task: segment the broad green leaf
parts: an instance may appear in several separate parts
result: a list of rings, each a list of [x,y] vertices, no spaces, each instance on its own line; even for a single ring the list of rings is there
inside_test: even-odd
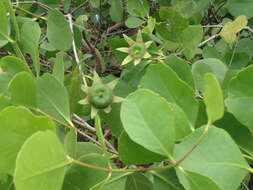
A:
[[[149,14],[149,8],[150,10],[149,4],[147,0],[128,0],[127,3],[127,10],[132,16],[136,16],[147,17]]]
[[[190,86],[194,88],[194,80],[191,71],[190,63],[186,61],[185,60],[180,58],[174,54],[171,55],[170,54],[164,62],[172,68],[177,74],[180,78],[182,80],[190,85]]]
[[[28,72],[32,74],[32,73],[26,62],[25,62],[19,58],[12,56],[7,56],[3,57],[0,61],[0,66],[3,70],[3,71],[7,72],[12,76],[13,76],[18,73],[24,71]]]
[[[112,21],[116,22],[120,22],[122,20],[124,11],[123,6],[123,1],[121,0],[109,0],[110,6],[111,4],[110,11],[110,15],[112,19]]]
[[[149,17],[147,21],[147,25],[143,30],[144,33],[146,33],[151,36],[155,28],[156,24],[156,19],[152,17]]]
[[[203,30],[201,25],[191,25],[189,26],[183,30],[181,38],[183,47],[183,53],[189,61],[190,60],[196,55],[199,43],[202,41],[203,35]]]
[[[225,112],[224,117],[220,120],[216,122],[215,121],[215,126],[222,128],[227,131],[238,145],[240,148],[240,149],[249,154],[252,156],[253,156],[253,135],[246,126],[242,125],[239,121],[235,119],[235,117],[231,114],[227,112]]]
[[[37,77],[40,73],[40,68],[39,51],[38,47],[39,45],[39,41],[41,34],[41,30],[39,24],[36,22],[26,22],[22,25],[21,32],[21,39],[20,44],[24,53],[28,53],[32,57],[33,63],[36,71]]]
[[[85,167],[78,165],[72,165],[68,170],[65,177],[63,188],[63,190],[68,190],[77,188],[81,190],[87,190],[99,183],[107,178],[108,174],[107,172],[101,171],[94,169]],[[78,159],[82,162],[104,168],[108,168],[108,160],[104,157],[98,154],[89,154],[82,157]]]
[[[33,115],[30,111],[25,108],[21,107],[8,107],[0,112],[0,124],[1,122],[0,129],[0,173],[6,173],[13,174],[15,166],[15,162],[17,154],[23,144],[26,140],[28,138],[33,134],[38,131],[43,131],[48,130],[55,131],[55,124],[47,117],[41,117]]]
[[[145,23],[145,21],[137,17],[134,17],[133,16],[129,17],[125,22],[125,25],[129,28],[136,28],[140,26]]]
[[[14,186],[12,177],[4,174],[0,174],[0,189],[3,190],[14,190]]]
[[[220,33],[220,36],[228,43],[232,43],[236,41],[237,36],[236,36],[238,32],[240,32],[243,28],[247,26],[248,21],[246,16],[244,15],[242,15],[238,17],[232,22],[229,22],[225,24],[225,25],[222,29]]]
[[[64,123],[71,124],[70,115],[69,104],[69,100],[68,93],[66,89],[56,78],[49,74],[44,74],[44,75],[36,80],[37,90],[37,104],[38,108],[49,115],[56,120]]]
[[[210,73],[206,73],[208,74],[205,74],[204,79],[205,84],[204,85],[204,93],[203,91],[205,106],[206,104],[206,110],[208,118],[208,123],[211,124],[216,121],[222,118],[224,114],[224,105],[222,89],[221,88],[219,82],[214,74]]]
[[[64,65],[63,52],[60,52],[56,54],[56,57],[53,70],[53,74],[58,80],[61,84],[64,84]]]
[[[8,43],[8,41],[5,36],[9,37],[10,31],[10,24],[8,19],[7,12],[8,12],[7,7],[6,7],[4,2],[0,2],[0,22],[1,20],[0,25],[0,47],[2,47]]]
[[[182,109],[186,115],[192,126],[194,126],[197,117],[198,111],[198,103],[195,99],[195,95],[193,90],[190,86],[180,79],[176,73],[168,66],[162,63],[156,63],[158,64],[153,64],[148,67],[146,72],[141,81],[141,87],[150,89],[155,92],[158,93],[169,101],[175,103],[182,108]]]
[[[184,170],[188,172],[193,172],[208,178],[218,185],[222,190],[236,190],[240,184],[247,174],[247,171],[240,168],[241,167],[249,167],[248,164],[243,157],[239,149],[228,133],[222,129],[217,128],[213,126],[209,130],[205,137],[201,140],[197,147],[189,154],[186,159],[181,162],[180,167]],[[203,127],[198,129],[193,133],[184,139],[180,144],[176,145],[174,153],[175,158],[179,160],[198,142],[204,131],[206,127]],[[179,169],[176,171],[181,182],[187,190],[191,190],[188,183],[190,183],[185,180],[185,176],[180,175]],[[203,184],[203,187],[198,189],[205,189],[205,184]],[[219,175],[217,175],[217,170],[218,172]]]
[[[66,154],[71,157],[74,158],[76,157],[77,140],[77,137],[76,130],[72,128],[67,134],[64,139],[64,146]]]
[[[174,146],[175,134],[173,112],[172,106],[164,99],[158,95],[149,90],[141,89],[131,94],[123,101],[121,109],[121,119],[124,128],[127,133],[132,140],[138,144],[153,152],[166,156],[170,156]]]
[[[78,159],[83,156],[85,155],[94,153],[99,154],[103,154],[103,150],[98,146],[93,143],[89,142],[77,142],[76,145],[76,158]]]
[[[16,190],[35,190],[33,189],[42,190],[61,190],[63,182],[66,169],[65,167],[70,163],[65,154],[62,146],[56,135],[50,131],[46,131],[44,132],[38,132],[33,135],[25,142],[17,156],[15,172],[14,177],[14,181]]]
[[[253,10],[253,1],[251,0],[228,0],[227,3],[227,7],[230,13],[234,16],[246,15],[249,19],[250,18],[253,16],[252,8]]]
[[[127,177],[126,183],[125,186],[125,190],[153,190],[153,185],[149,179],[147,177],[140,173],[135,173]]]
[[[56,10],[51,10],[48,15],[48,19],[47,36],[50,43],[53,47],[59,50],[65,51],[70,49],[72,44],[72,35],[69,24],[62,13]]]
[[[134,165],[147,164],[161,161],[165,159],[166,158],[162,156],[155,153],[151,152],[143,147],[137,144],[130,139],[126,132],[123,132],[120,137],[119,140],[119,154],[120,160],[124,163],[128,165]],[[137,155],[142,155],[140,156],[135,156]]]
[[[36,107],[36,89],[35,80],[31,74],[27,72],[20,72],[13,77],[9,84],[9,85],[8,89],[11,95],[11,101],[13,104],[22,105],[30,107]]]
[[[253,73],[253,67],[249,65],[249,67],[243,70],[237,74],[237,76],[232,79],[228,87],[228,97],[225,102],[229,112],[233,114],[239,122],[246,126],[253,132],[253,122],[252,115],[253,111],[252,107],[253,93],[252,87],[253,83],[252,79]]]
[[[228,72],[228,67],[221,61],[217,59],[212,58],[208,58],[206,59],[200,60],[196,62],[192,65],[192,71],[195,83],[196,90],[201,91],[203,91],[204,85],[204,75],[207,73],[214,73],[220,83],[221,84],[222,84],[225,77],[227,70]]]

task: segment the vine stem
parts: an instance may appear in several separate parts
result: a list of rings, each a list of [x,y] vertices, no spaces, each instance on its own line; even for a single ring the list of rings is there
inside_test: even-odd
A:
[[[98,139],[99,143],[101,144],[104,154],[105,156],[107,151],[105,140],[103,133],[102,127],[101,125],[101,121],[99,116],[98,113],[95,117],[95,124],[96,132]]]
[[[83,162],[74,159],[68,156],[68,158],[72,163],[85,167],[93,169],[110,173],[118,173],[135,172],[140,172],[153,171],[157,171],[172,168],[176,166],[175,164],[171,164],[164,166],[153,168],[141,168],[143,167],[138,168],[122,169],[106,168],[100,167]]]

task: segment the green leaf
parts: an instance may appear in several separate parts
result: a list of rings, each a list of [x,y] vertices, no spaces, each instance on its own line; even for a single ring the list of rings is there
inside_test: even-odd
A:
[[[42,190],[61,190],[64,178],[65,172],[65,166],[71,163],[70,162],[65,155],[63,148],[56,135],[50,131],[46,131],[44,132],[38,132],[33,135],[25,142],[20,151],[17,157],[16,166],[14,177],[14,181],[16,190],[35,190],[33,189]]]
[[[135,173],[127,177],[126,183],[125,186],[125,190],[153,190],[153,185],[149,179],[147,177],[140,173]]]
[[[130,139],[126,132],[123,132],[120,137],[119,140],[119,154],[120,160],[124,163],[128,165],[134,165],[147,164],[161,161],[165,159],[166,158],[162,156],[155,153],[151,152],[143,147],[137,144]],[[135,156],[139,154],[140,156]]]
[[[181,39],[182,41],[183,49],[183,53],[186,57],[189,61],[190,60],[196,55],[199,43],[202,41],[203,35],[203,30],[201,25],[192,25],[183,30]]]
[[[143,89],[141,89],[131,94],[123,101],[121,109],[121,119],[124,128],[127,133],[132,140],[138,144],[153,152],[166,156],[170,156],[174,146],[175,132],[174,125],[173,110],[171,105],[164,99],[151,91]]]
[[[235,0],[228,0],[227,5],[226,5],[230,13],[234,16],[246,15],[249,19],[250,18],[253,16],[252,8],[253,10],[253,4],[252,0],[239,0],[241,1]]]
[[[150,10],[149,4],[147,0],[128,0],[127,3],[127,9],[128,13],[132,15],[133,16],[147,17],[149,14],[149,8]]]
[[[1,111],[5,108],[12,105],[11,104],[11,103],[9,99],[3,95],[0,95],[0,111]]]
[[[44,74],[44,75],[36,80],[37,90],[37,104],[38,108],[49,115],[56,120],[65,123],[72,125],[70,117],[69,103],[69,99],[67,90],[66,89],[56,78],[49,74]]]
[[[59,7],[60,3],[60,1],[45,0],[37,0],[40,2],[52,8],[56,8]]]
[[[182,183],[187,190],[192,190],[189,187],[189,180],[188,183],[184,176],[180,175],[182,170],[189,172],[193,172],[208,178],[218,185],[222,190],[236,190],[240,184],[247,174],[247,171],[240,168],[241,167],[249,167],[242,154],[237,146],[228,133],[222,129],[217,128],[213,126],[209,130],[205,137],[204,137],[200,143],[183,162],[182,161],[178,170],[177,168],[177,173],[181,183]],[[200,138],[203,134],[205,127],[203,127],[198,129],[193,133],[184,139],[180,144],[176,145],[174,153],[175,158],[179,160],[198,142]],[[202,183],[203,187],[198,186],[199,189],[204,189],[207,187]],[[207,180],[205,179],[200,179],[199,181]],[[216,174],[218,170],[219,175]]]
[[[185,190],[181,184],[180,183],[176,175],[175,169],[170,169],[172,168],[158,171],[152,171],[152,172],[154,179],[154,190]]]
[[[156,63],[158,64],[153,64],[148,67],[146,73],[143,77],[141,81],[141,85],[142,87],[150,89],[155,92],[158,93],[169,101],[175,103],[180,106],[186,115],[192,126],[194,126],[195,122],[197,118],[198,110],[198,103],[195,99],[195,94],[192,88],[178,77],[176,73],[168,66],[162,63]]]
[[[190,63],[186,61],[185,60],[180,58],[174,54],[171,54],[166,58],[164,62],[172,68],[177,74],[180,78],[182,80],[187,83],[193,88],[194,88],[194,81],[193,76],[191,72],[191,70]]]
[[[227,70],[228,72],[228,67],[221,61],[217,59],[212,58],[208,58],[206,59],[200,60],[194,63],[192,67],[192,71],[195,83],[195,86],[198,91],[203,91],[204,85],[204,75],[207,73],[214,73],[220,83],[221,84],[222,84],[225,77]]]
[[[219,84],[219,82],[214,74],[210,73],[206,73],[204,77],[205,84],[204,87],[204,101],[206,106],[206,110],[208,118],[208,123],[211,124],[216,121],[222,118],[224,114],[224,106],[223,95],[222,90]]]
[[[100,0],[89,0],[90,4],[93,8],[99,8],[100,6]]]
[[[53,77],[54,75],[57,80],[58,78],[58,81],[62,84],[64,84],[64,62],[63,57],[64,53],[62,52],[60,52],[56,54],[56,57],[53,70]]]
[[[9,107],[0,112],[0,124],[1,122],[0,129],[0,173],[6,173],[13,174],[15,166],[15,162],[17,154],[24,142],[28,138],[33,134],[38,131],[50,130],[55,132],[55,124],[47,117],[40,117],[33,115],[30,111],[25,108],[21,107]]]
[[[11,102],[14,104],[27,106],[34,107],[35,109],[37,100],[36,99],[36,89],[35,80],[31,74],[27,72],[20,72],[13,77],[9,84],[9,85],[8,89],[11,95]]]
[[[12,56],[7,56],[3,57],[0,61],[0,66],[3,70],[3,71],[7,72],[12,76],[13,76],[18,73],[24,71],[28,72],[32,74],[32,73],[26,62],[25,62],[19,58]]]
[[[191,189],[198,190],[202,190],[204,186],[205,190],[222,190],[219,186],[207,177],[204,176],[197,173],[192,172],[188,171],[183,171],[183,173],[188,181],[189,183],[189,187],[186,188],[186,190]]]
[[[47,36],[50,43],[53,47],[59,50],[65,51],[70,49],[72,44],[72,34],[69,25],[64,16],[62,13],[56,10],[50,10],[48,14],[48,19]]]
[[[33,63],[34,64],[37,76],[39,76],[40,72],[40,66],[39,53],[38,44],[39,46],[39,41],[41,34],[41,30],[39,24],[36,22],[25,22],[22,26],[20,34],[21,35],[21,39],[20,44],[24,53],[28,53],[32,57]]]
[[[130,17],[125,21],[125,25],[129,28],[136,28],[140,26],[146,22],[141,19],[140,18],[131,16],[132,17]]]
[[[9,20],[7,16],[7,7],[6,7],[4,2],[0,2],[0,22],[1,20],[0,25],[0,47],[2,47],[8,43],[8,40],[3,36],[5,36],[9,37],[10,31],[10,25]]]
[[[165,20],[169,23],[169,27],[165,26],[168,28],[170,35],[169,40],[175,42],[179,42],[181,41],[181,37],[183,30],[187,28],[188,26],[188,20],[182,17],[179,12],[178,12],[172,7],[163,7],[159,10],[159,14],[161,18],[161,19]]]
[[[125,190],[125,185],[127,177],[122,177],[118,179],[113,178],[108,182],[110,183],[105,184],[103,188],[101,189],[104,190]],[[123,175],[125,175],[124,173]],[[118,177],[117,175],[116,177]]]
[[[101,171],[91,168],[84,167],[79,165],[72,165],[68,170],[64,181],[63,190],[68,190],[77,188],[81,190],[87,190],[99,183],[107,178],[108,174],[107,172]],[[96,154],[90,154],[88,155],[82,156],[79,160],[82,162],[93,165],[99,167],[106,168],[110,167],[108,165],[108,160],[104,157],[100,155]]]
[[[249,154],[252,156],[253,156],[253,143],[252,138],[253,140],[253,135],[247,127],[243,125],[237,120],[235,118],[233,115],[227,112],[226,111],[224,117],[220,120],[216,122],[215,121],[215,126],[222,128],[227,131],[238,145],[240,148],[240,149]]]
[[[246,126],[253,132],[253,121],[252,117],[253,109],[252,110],[253,101],[252,103],[253,97],[253,92],[252,88],[253,82],[252,78],[253,74],[253,67],[249,65],[249,67],[243,70],[237,74],[237,76],[232,79],[229,85],[228,90],[228,97],[225,102],[229,112],[233,114],[242,124]]]
[[[116,22],[120,22],[122,20],[124,11],[123,6],[123,1],[121,0],[109,0],[110,6],[111,4],[110,11],[110,15],[112,19],[112,21]]]
[[[76,130],[72,128],[67,134],[64,139],[64,146],[66,154],[71,157],[74,158],[76,157],[76,153],[77,141],[77,137]]]
[[[239,32],[247,26],[248,21],[246,16],[244,15],[242,15],[238,17],[232,22],[229,22],[225,24],[225,25],[222,29],[220,33],[220,36],[228,43],[232,43],[236,41],[237,37],[237,33]]]
[[[94,153],[99,154],[103,154],[103,150],[98,146],[90,142],[77,142],[76,145],[76,156],[75,158],[79,159],[81,157],[85,155]]]

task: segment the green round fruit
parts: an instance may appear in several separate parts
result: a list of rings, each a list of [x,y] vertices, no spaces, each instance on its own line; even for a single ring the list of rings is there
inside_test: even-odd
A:
[[[136,59],[140,59],[144,57],[142,56],[144,56],[146,52],[146,48],[144,43],[140,42],[136,43],[134,43],[130,48],[130,52],[129,52],[132,58]]]
[[[94,85],[96,86],[92,87],[88,95],[88,99],[90,104],[96,108],[99,109],[103,109],[107,107],[112,103],[113,99],[113,93],[111,89],[105,85],[104,84],[100,84],[98,85]]]

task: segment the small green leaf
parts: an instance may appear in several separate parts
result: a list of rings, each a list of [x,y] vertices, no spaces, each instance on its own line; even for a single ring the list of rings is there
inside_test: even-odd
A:
[[[33,189],[42,190],[61,190],[63,182],[66,169],[65,167],[70,163],[65,154],[63,148],[56,135],[49,131],[44,132],[38,132],[33,135],[25,142],[20,151],[17,158],[14,179],[16,190],[35,190]]]
[[[246,15],[249,18],[253,17],[253,11],[252,13],[253,5],[253,1],[251,0],[228,0],[226,6],[227,7],[229,12],[234,16]]]
[[[48,14],[48,19],[47,36],[51,45],[55,48],[59,50],[65,51],[70,49],[72,44],[72,34],[69,25],[64,16],[62,13],[56,10],[50,10]]]
[[[166,156],[170,156],[172,152],[174,146],[175,132],[174,125],[173,110],[170,104],[164,99],[158,95],[149,90],[141,89],[131,94],[123,101],[121,109],[121,119],[124,128],[127,133],[132,140],[138,144],[153,152]]]
[[[13,174],[15,166],[15,162],[17,154],[24,142],[28,138],[37,131],[41,131],[50,130],[55,132],[55,125],[52,120],[47,117],[40,117],[33,115],[30,111],[25,108],[21,107],[8,107],[0,112],[0,124],[1,122],[0,129],[0,173],[4,173]]]
[[[244,15],[242,15],[238,17],[232,22],[229,22],[225,24],[225,25],[220,33],[220,36],[228,43],[232,43],[236,41],[237,36],[236,36],[238,32],[239,32],[247,26],[248,21],[246,16]]]
[[[127,177],[126,183],[125,186],[125,190],[153,190],[153,185],[149,179],[147,177],[140,173],[135,173]]]
[[[222,90],[217,79],[215,75],[211,73],[207,73],[204,77],[205,84],[204,87],[204,101],[206,106],[206,110],[208,118],[208,123],[211,124],[216,121],[222,118],[224,114],[224,106],[223,95]]]
[[[10,82],[9,85],[8,89],[11,95],[11,102],[14,104],[27,106],[34,107],[35,109],[37,100],[36,99],[36,89],[35,80],[31,74],[27,72],[21,72],[17,74],[16,74]]]
[[[126,26],[129,28],[136,28],[140,26],[146,22],[141,19],[137,17],[132,17],[134,16],[130,17],[125,21]]]

